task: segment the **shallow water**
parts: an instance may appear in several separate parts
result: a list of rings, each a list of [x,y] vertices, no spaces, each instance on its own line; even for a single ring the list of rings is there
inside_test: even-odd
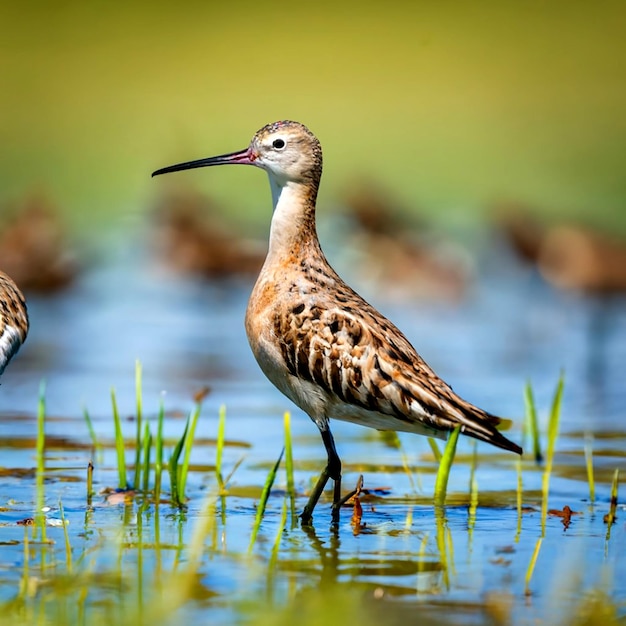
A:
[[[461,439],[451,476],[445,520],[435,514],[432,502],[436,466],[426,439],[402,434],[400,438],[412,475],[402,467],[402,453],[374,431],[343,423],[332,424],[344,471],[344,489],[352,488],[361,473],[365,481],[362,528],[350,525],[351,509],[344,511],[338,537],[329,532],[330,504],[323,499],[316,510],[314,533],[289,526],[282,538],[270,586],[267,579],[268,561],[279,529],[285,483],[280,473],[251,559],[245,557],[261,487],[283,444],[283,412],[291,410],[299,510],[325,456],[316,427],[265,380],[249,352],[242,322],[252,282],[243,279],[209,283],[173,275],[154,262],[136,234],[114,239],[115,253],[86,270],[74,288],[55,297],[29,297],[32,330],[27,343],[3,376],[0,392],[0,447],[2,458],[0,528],[0,599],[14,598],[22,574],[24,529],[15,523],[33,515],[35,496],[35,416],[39,383],[45,379],[47,407],[46,502],[55,518],[62,500],[74,554],[95,553],[93,570],[106,572],[117,562],[149,579],[162,569],[169,571],[190,538],[207,494],[215,488],[213,468],[219,406],[227,406],[225,471],[244,456],[229,485],[229,496],[217,502],[217,525],[207,547],[195,598],[184,610],[202,621],[254,620],[243,607],[250,599],[271,597],[278,607],[302,589],[328,584],[360,589],[394,603],[417,603],[425,612],[456,623],[484,623],[492,594],[506,598],[515,622],[562,621],[585,589],[602,587],[626,614],[626,570],[620,557],[626,536],[622,510],[607,542],[605,516],[614,468],[626,469],[626,397],[621,366],[626,356],[626,309],[623,298],[602,302],[553,291],[531,272],[519,266],[496,244],[477,257],[476,278],[465,297],[453,303],[391,297],[381,286],[367,283],[350,258],[329,254],[339,271],[404,331],[428,362],[468,400],[515,421],[510,437],[519,442],[524,411],[523,385],[531,379],[543,431],[558,375],[565,371],[565,393],[549,505],[552,510],[568,505],[577,513],[566,530],[560,517],[550,515],[528,598],[524,597],[524,576],[540,534],[541,470],[528,458],[523,462],[524,507],[520,533],[516,508],[517,475],[514,456],[479,443],[478,508],[473,526],[468,516],[471,442]],[[99,439],[106,445],[113,439],[109,388],[115,387],[121,416],[132,416],[135,407],[134,360],[142,360],[144,411],[153,420],[162,394],[168,411],[166,438],[180,435],[195,392],[207,383],[211,387],[196,434],[188,493],[190,506],[184,516],[169,508],[137,515],[136,506],[112,505],[99,495],[90,511],[85,505],[85,467],[93,455],[82,411],[87,406]],[[95,462],[95,489],[117,485],[114,450],[109,446]],[[597,502],[591,507],[582,446],[592,434]],[[47,532],[57,542],[50,552],[62,561],[63,530],[51,527]],[[119,537],[133,538],[133,549],[120,549]],[[92,594],[106,596],[108,587],[95,585]],[[111,550],[94,549],[102,542],[112,541]],[[126,435],[134,437],[134,423],[127,421]],[[138,552],[137,537],[147,544]]]

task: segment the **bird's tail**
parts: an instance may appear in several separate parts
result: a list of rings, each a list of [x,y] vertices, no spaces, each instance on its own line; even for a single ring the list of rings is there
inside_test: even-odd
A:
[[[512,420],[495,416],[477,409],[475,414],[471,415],[463,424],[462,432],[467,435],[479,440],[485,441],[497,447],[522,455],[523,451],[521,447],[510,440],[501,434],[500,430],[506,430],[512,426]]]

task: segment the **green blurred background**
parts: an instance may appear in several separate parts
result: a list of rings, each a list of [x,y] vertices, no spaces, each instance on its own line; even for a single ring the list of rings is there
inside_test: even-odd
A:
[[[422,2],[410,3],[268,2],[179,2],[154,0],[124,4],[108,2],[4,3],[0,17],[0,142],[0,202],[15,201],[34,190],[47,192],[80,226],[145,209],[166,182],[149,179],[151,170],[175,162],[241,149],[261,125],[284,117],[304,122],[320,137],[325,151],[325,176],[320,200],[327,207],[335,205],[346,184],[363,176],[375,178],[406,204],[443,220],[479,214],[497,200],[524,202],[551,219],[575,218],[625,233],[626,159],[626,3],[622,2]],[[268,225],[270,192],[264,175],[227,167],[219,172],[183,173],[182,179],[211,192],[233,216],[251,226]]]

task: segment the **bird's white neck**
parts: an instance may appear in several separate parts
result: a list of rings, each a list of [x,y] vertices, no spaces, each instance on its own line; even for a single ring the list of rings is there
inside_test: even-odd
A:
[[[280,184],[270,175],[270,182],[274,210],[271,225],[268,256],[280,256],[294,252],[296,245],[299,249],[303,243],[312,243],[318,246],[315,225],[315,194],[306,184],[289,181]]]
[[[273,213],[275,213],[277,207],[280,199],[281,194],[285,186],[281,184],[270,174],[268,176],[272,195]]]

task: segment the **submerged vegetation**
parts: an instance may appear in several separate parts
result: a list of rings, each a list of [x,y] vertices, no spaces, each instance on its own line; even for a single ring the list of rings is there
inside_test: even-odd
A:
[[[224,476],[225,451],[233,444],[226,437],[226,409],[221,406],[216,421],[215,466],[203,468],[200,490],[192,460],[206,390],[197,394],[178,439],[165,438],[163,398],[155,415],[145,415],[141,389],[141,365],[136,366],[135,441],[125,440],[114,391],[112,397],[114,444],[98,440],[88,411],[84,412],[89,445],[84,456],[88,484],[85,499],[66,495],[47,464],[45,390],[43,384],[39,398],[35,513],[33,529],[4,526],[3,539],[23,548],[19,576],[5,576],[0,587],[0,624],[101,624],[114,620],[119,624],[168,624],[180,620],[181,611],[188,619],[280,624],[356,620],[362,625],[403,623],[418,604],[423,623],[456,624],[455,611],[476,622],[511,623],[525,610],[536,616],[539,609],[547,623],[618,624],[624,608],[610,598],[615,583],[608,568],[592,586],[580,576],[566,577],[546,591],[535,580],[546,559],[566,562],[562,543],[573,516],[584,516],[591,542],[599,524],[606,523],[605,554],[614,553],[618,497],[618,468],[611,474],[612,484],[609,501],[590,499],[588,511],[548,509],[550,477],[558,467],[555,455],[564,379],[559,380],[548,419],[545,467],[537,466],[536,451],[524,458],[479,455],[474,442],[470,457],[456,455],[456,463],[469,466],[469,490],[458,492],[454,478],[458,430],[452,433],[442,454],[434,441],[417,478],[412,475],[398,434],[385,438],[403,457],[395,477],[405,476],[409,490],[405,496],[380,488],[368,488],[359,477],[355,496],[344,507],[352,512],[349,536],[354,545],[345,549],[347,526],[329,532],[330,506],[320,503],[315,527],[299,528],[296,512],[304,495],[293,451],[290,414],[284,416],[285,443],[267,472],[264,484],[251,490],[233,482],[244,458],[235,461],[229,474]],[[467,574],[476,545],[496,552],[490,566],[511,573],[513,582],[498,592],[498,586],[481,591],[482,599],[466,605],[444,600]],[[497,463],[518,486],[513,492],[480,490],[478,479],[482,466]],[[117,475],[118,489],[91,485],[94,470],[111,458],[107,449],[115,450],[115,467],[106,476]],[[488,525],[499,524],[511,545],[492,545]],[[346,469],[364,474],[366,484],[379,481],[374,467]],[[430,495],[424,486],[429,457],[436,471]],[[590,494],[595,493],[590,448],[585,457]],[[541,476],[541,490],[523,490],[524,483],[534,483]],[[580,597],[574,605],[566,599],[573,593]],[[560,518],[562,530],[547,522]],[[163,469],[169,478],[169,485],[162,485]],[[538,415],[534,402],[526,408]],[[127,466],[130,449],[135,462]],[[256,512],[245,501],[253,498]],[[529,422],[538,431],[538,419]],[[461,527],[459,514],[467,519]]]

